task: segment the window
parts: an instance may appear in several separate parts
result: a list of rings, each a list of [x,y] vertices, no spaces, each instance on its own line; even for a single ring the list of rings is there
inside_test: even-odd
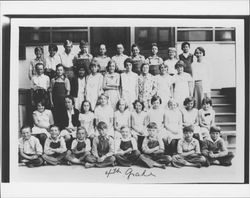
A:
[[[212,28],[182,28],[178,28],[177,33],[177,41],[213,41],[213,32]]]
[[[51,43],[59,44],[63,44],[64,41],[68,39],[70,40],[74,43],[79,43],[80,40],[84,40],[88,42],[89,41],[88,34],[88,28],[86,27],[20,27],[19,32],[19,59],[24,61],[25,57],[25,46],[47,45]]]
[[[141,48],[142,49],[151,49],[151,44],[153,43],[157,43],[159,49],[164,49],[168,47],[170,45],[171,41],[170,36],[171,38],[171,28],[167,27],[136,27],[135,30],[135,41]]]
[[[216,28],[215,31],[215,41],[235,41],[235,28],[225,29],[227,28]]]
[[[235,28],[229,27],[178,27],[177,30],[177,42],[189,41],[198,42],[235,42]]]

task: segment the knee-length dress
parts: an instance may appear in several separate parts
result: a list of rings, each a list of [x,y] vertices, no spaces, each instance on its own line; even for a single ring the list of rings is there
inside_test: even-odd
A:
[[[178,106],[183,106],[184,99],[190,96],[189,84],[190,82],[192,83],[193,81],[191,75],[187,73],[183,72],[183,73],[175,75],[174,90],[174,97],[175,101],[180,105]]]
[[[109,97],[109,101],[114,110],[115,108],[116,110],[116,105],[118,101],[120,98],[119,85],[120,87],[120,74],[116,73],[111,73],[113,74],[107,73],[106,73],[103,80],[103,87],[105,94],[107,94]],[[118,86],[117,89],[105,89],[106,86]]]
[[[94,109],[97,103],[98,98],[103,91],[102,86],[103,81],[103,77],[102,74],[98,73],[94,74],[96,75],[90,74],[90,75],[86,77],[86,83],[85,94],[86,100],[88,100],[91,104],[92,109]]]

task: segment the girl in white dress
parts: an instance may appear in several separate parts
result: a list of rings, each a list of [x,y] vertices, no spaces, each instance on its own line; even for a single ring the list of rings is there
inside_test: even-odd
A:
[[[184,105],[185,107],[181,109],[183,120],[183,127],[186,127],[192,125],[194,128],[194,137],[197,137],[195,138],[200,139],[201,136],[200,131],[198,116],[198,109],[195,108],[195,101],[193,97],[187,97],[184,101]]]
[[[212,100],[209,98],[207,97],[202,100],[202,109],[199,110],[198,115],[199,120],[199,124],[201,128],[201,133],[202,139],[205,139],[210,137],[209,133],[211,126],[213,126],[215,122],[215,112],[212,107]]]
[[[142,144],[144,137],[148,135],[147,130],[147,126],[149,122],[148,118],[148,114],[144,111],[144,103],[138,100],[136,100],[133,104],[134,110],[131,114],[131,124],[132,132],[133,137],[135,137],[138,143],[138,149],[141,151]]]
[[[175,153],[178,141],[180,139],[183,137],[182,124],[182,116],[181,112],[178,107],[176,102],[172,99],[170,99],[168,103],[168,108],[165,112],[164,122],[164,126],[167,132],[162,136],[165,144],[169,146],[167,150],[171,153]]]
[[[79,115],[79,119],[81,126],[82,126],[86,129],[87,133],[87,137],[91,139],[91,142],[96,135],[97,137],[97,133],[96,133],[94,128],[95,116],[93,112],[91,107],[91,103],[88,101],[86,100],[82,102],[81,109],[81,113]]]
[[[174,78],[170,75],[168,73],[168,66],[163,64],[160,67],[160,74],[155,77],[157,84],[158,89],[157,90],[157,95],[160,96],[160,97],[162,101],[162,106],[164,109],[167,105],[167,101],[168,103],[169,99],[173,97],[173,88]]]
[[[158,128],[160,134],[165,133],[164,130],[165,130],[164,127],[164,108],[162,108],[161,103],[161,98],[159,96],[155,95],[154,95],[151,100],[151,104],[152,106],[150,110],[149,108],[148,115],[150,124],[152,122],[153,122],[157,124],[157,128]]]
[[[130,110],[132,110],[132,104],[138,97],[138,75],[132,71],[133,64],[133,60],[131,58],[127,58],[124,63],[124,66],[126,70],[125,72],[121,74],[121,97],[125,99],[128,105]]]
[[[113,126],[114,120],[114,112],[112,107],[108,103],[108,96],[104,93],[99,96],[99,100],[98,101],[99,105],[97,105],[94,112],[96,120],[96,127],[100,121],[101,123],[101,121],[106,123],[108,127],[108,135],[115,137],[114,136],[114,130]]]
[[[94,61],[90,64],[91,75],[90,73],[90,75],[86,77],[86,90],[85,88],[86,93],[85,94],[86,100],[90,101],[91,105],[92,108],[95,109],[97,102],[98,98],[103,92],[102,86],[103,80],[103,75],[99,73],[98,72],[99,65],[98,62]]]
[[[180,107],[183,106],[183,103],[185,99],[186,98],[193,95],[192,91],[193,89],[193,81],[191,75],[185,72],[184,71],[185,63],[182,61],[178,61],[175,66],[178,72],[176,76],[175,74],[174,92],[174,98]]]
[[[116,63],[114,60],[110,60],[108,63],[107,68],[107,72],[104,76],[103,83],[103,89],[105,93],[105,94],[109,96],[109,101],[111,105],[113,108],[114,110],[116,107],[116,105],[118,101],[120,98],[119,87],[120,89],[120,74],[116,73],[117,69]]]
[[[131,115],[125,100],[124,99],[120,99],[117,104],[117,111],[115,111],[114,116],[114,122],[115,136],[116,140],[117,138],[121,138],[121,127],[124,126],[130,128],[131,128]]]
[[[36,109],[33,113],[33,118],[34,126],[32,129],[32,135],[36,136],[39,140],[42,146],[44,146],[44,145],[46,138],[50,136],[49,132],[49,127],[54,124],[54,121],[53,116],[51,110],[45,109],[45,102],[43,101],[41,101],[37,103],[37,111]]]
[[[169,74],[173,76],[173,75],[177,74],[177,70],[175,69],[175,65],[178,61],[177,56],[177,52],[176,48],[172,47],[171,47],[169,48],[168,49],[168,57],[169,57],[168,59],[164,61],[164,65],[168,65],[168,70]]]

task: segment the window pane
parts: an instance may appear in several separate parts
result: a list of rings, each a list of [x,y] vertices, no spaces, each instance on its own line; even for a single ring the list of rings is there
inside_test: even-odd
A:
[[[215,30],[215,41],[235,41],[235,31],[233,30]]]
[[[88,33],[86,32],[53,32],[52,35],[52,42],[58,43],[62,43],[66,40],[70,40],[74,42],[78,42],[77,43],[81,40],[89,41],[88,40]]]
[[[169,40],[169,29],[159,29],[159,37],[158,38],[159,42],[168,42]]]
[[[50,41],[50,33],[48,32],[40,32],[36,31],[32,32],[33,31],[29,32],[30,31],[26,32],[27,31],[21,32],[20,30],[20,43],[25,45],[29,45],[42,44],[49,43]]]
[[[185,31],[178,31],[177,36],[177,40],[180,41],[210,41],[214,40],[212,38],[213,33],[212,35],[212,30],[187,30]]]

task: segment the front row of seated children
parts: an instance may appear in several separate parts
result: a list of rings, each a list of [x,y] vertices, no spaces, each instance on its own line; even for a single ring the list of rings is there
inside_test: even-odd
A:
[[[159,134],[159,130],[156,123],[152,122],[147,125],[148,136],[145,137],[142,144],[141,153],[138,149],[136,140],[131,135],[130,129],[127,127],[121,127],[121,138],[114,141],[113,137],[108,135],[108,125],[104,122],[98,122],[97,129],[100,135],[93,139],[91,147],[91,141],[87,137],[87,130],[83,127],[78,127],[76,135],[76,139],[73,140],[70,150],[67,150],[66,144],[64,138],[60,136],[60,132],[58,127],[53,124],[50,128],[50,136],[46,139],[44,147],[44,153],[41,145],[39,141],[36,137],[31,135],[31,128],[27,126],[22,127],[21,131],[22,136],[19,140],[19,161],[26,164],[29,167],[35,167],[40,166],[43,164],[55,165],[62,164],[80,164],[85,165],[86,168],[95,167],[105,167],[118,165],[123,166],[127,166],[136,165],[149,168],[156,167],[165,169],[167,164],[176,167],[188,166],[197,167],[213,165],[217,165],[230,166],[233,154],[227,150],[224,140],[220,136],[220,127],[212,126],[210,130],[210,138],[208,138],[201,143],[201,148],[198,140],[193,137],[194,129],[192,125],[184,127],[183,132],[183,138],[178,141],[177,148],[177,153],[173,153],[169,154],[166,150],[167,148]]]

